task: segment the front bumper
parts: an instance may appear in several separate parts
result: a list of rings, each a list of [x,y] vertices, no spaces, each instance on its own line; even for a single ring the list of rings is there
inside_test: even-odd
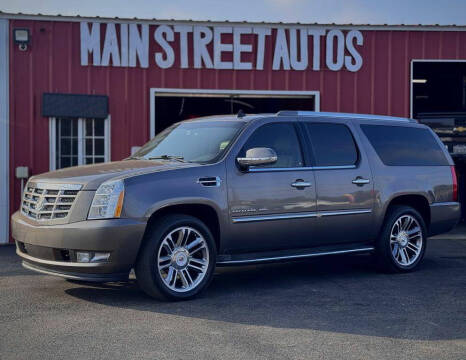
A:
[[[112,281],[127,278],[129,271],[134,265],[146,226],[145,222],[127,219],[90,220],[60,225],[38,225],[21,214],[17,211],[12,217],[11,225],[12,229],[12,235],[16,242],[18,255],[23,259],[23,266],[29,269],[45,273],[78,280],[97,281]],[[77,263],[75,253],[79,251],[110,252],[109,261],[92,263]]]

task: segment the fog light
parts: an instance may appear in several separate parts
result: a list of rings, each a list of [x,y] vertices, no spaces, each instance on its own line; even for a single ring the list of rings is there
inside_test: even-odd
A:
[[[92,257],[90,262],[103,262],[108,261],[110,254],[111,253],[97,252],[95,253],[94,253],[93,257]]]
[[[91,257],[91,253],[89,252],[77,252],[76,254],[77,258],[77,262],[84,263],[88,263],[90,261]]]
[[[76,252],[77,262],[82,263],[88,263],[105,262],[109,260],[110,254],[109,252],[86,252],[78,251]]]

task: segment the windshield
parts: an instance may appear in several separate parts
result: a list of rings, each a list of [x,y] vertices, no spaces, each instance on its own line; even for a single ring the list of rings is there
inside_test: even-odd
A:
[[[157,159],[162,159],[183,161],[190,162],[211,162],[220,157],[243,125],[243,123],[238,121],[210,121],[208,122],[193,122],[179,123],[172,126],[161,132],[157,136],[147,143],[137,152],[131,158]]]

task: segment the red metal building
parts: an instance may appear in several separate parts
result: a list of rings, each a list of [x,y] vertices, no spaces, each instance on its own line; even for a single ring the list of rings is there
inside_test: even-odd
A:
[[[466,122],[466,27],[448,26],[397,26],[237,23],[113,19],[0,14],[0,169],[1,179],[0,202],[0,242],[8,240],[8,218],[19,206],[21,191],[21,176],[32,175],[66,166],[121,159],[130,155],[133,147],[140,146],[169,124],[190,117],[217,113],[252,112],[272,112],[281,109],[299,109],[393,115],[423,119],[445,136],[446,143],[460,164],[466,148],[461,128]]]

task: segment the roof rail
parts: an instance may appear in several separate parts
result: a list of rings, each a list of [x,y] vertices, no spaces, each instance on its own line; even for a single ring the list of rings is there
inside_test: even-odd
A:
[[[412,119],[398,117],[386,116],[371,114],[344,113],[334,112],[323,112],[305,111],[284,110],[277,112],[276,116],[302,116],[323,117],[346,118],[358,119],[379,120],[395,121],[408,122],[416,122],[416,120]]]

